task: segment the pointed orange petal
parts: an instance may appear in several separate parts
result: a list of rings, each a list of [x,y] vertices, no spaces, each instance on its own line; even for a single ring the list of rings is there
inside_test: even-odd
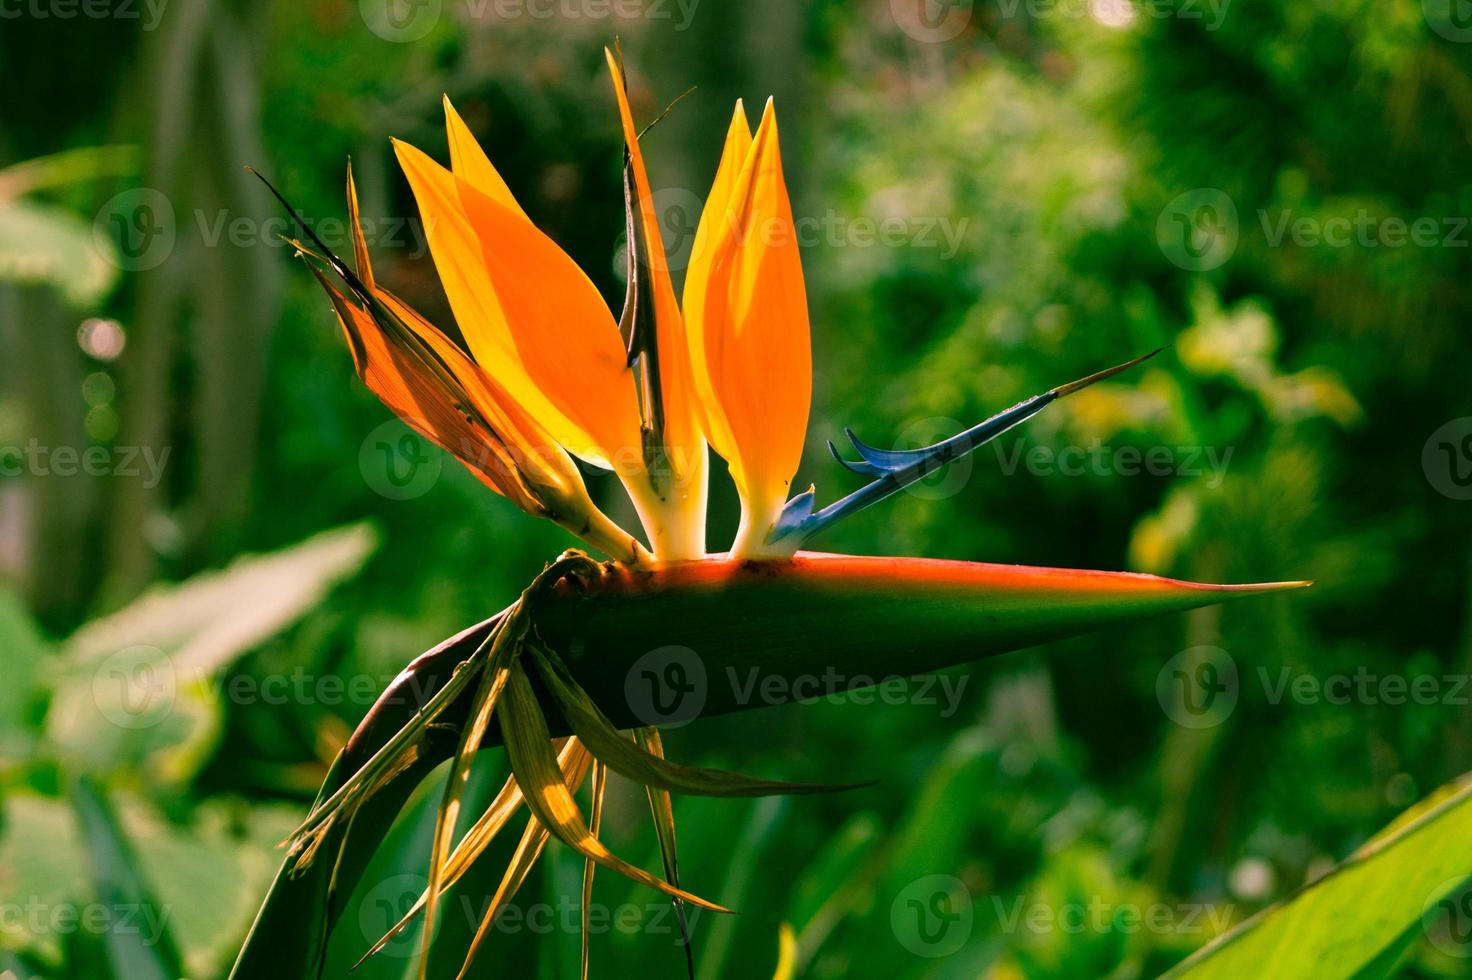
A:
[[[698,300],[686,314],[692,318],[692,364],[710,398],[705,406],[712,444],[727,460],[743,501],[742,525],[733,553],[743,556],[764,554],[766,537],[786,499],[801,456],[811,399],[811,361],[808,312],[798,241],[781,164],[775,111],[770,101],[732,190],[726,215],[716,214],[720,230],[711,251],[710,266]]]
[[[639,380],[640,413],[647,432],[644,454],[645,471],[625,481],[659,558],[683,559],[704,555],[708,472],[706,445],[691,373],[685,324],[674,292],[660,221],[629,102],[621,64],[605,49],[621,120],[626,149],[624,178],[628,242],[628,290],[620,329]]]
[[[349,343],[357,371],[369,389],[414,430],[460,459],[482,482],[532,514],[542,516],[546,511],[516,465],[517,453],[499,432],[480,431],[460,407],[466,395],[434,376],[408,351],[388,338],[371,315],[347,299],[315,268],[320,283],[329,294]]]
[[[625,366],[623,351],[613,319],[596,288],[565,252],[521,215],[456,177],[411,145],[395,142],[398,157],[418,201],[437,268],[458,323],[477,362],[491,372],[508,394],[570,451],[600,465],[613,465],[632,452],[638,460],[639,424],[632,376]]]
[[[665,443],[671,450],[677,478],[694,465],[694,455],[703,450],[691,381],[685,326],[675,295],[659,218],[628,99],[622,71],[611,52],[605,48],[605,56],[615,91],[637,199],[637,211],[644,241],[643,269],[653,301],[665,429]]]
[[[348,163],[346,180],[347,198],[356,272],[365,285],[371,289],[375,286],[364,233],[361,224],[358,200],[351,162]]]
[[[634,382],[614,319],[593,283],[554,241],[532,225],[462,181],[458,185],[465,212],[480,241],[484,266],[496,288],[514,344],[529,377],[580,430],[589,433],[602,456],[623,471],[640,460],[640,423]]]
[[[452,173],[498,203],[518,214],[526,216],[507,185],[446,95],[443,100]]]
[[[719,409],[708,370],[704,369],[704,294],[709,285],[714,257],[713,252],[731,212],[731,196],[751,147],[752,135],[742,101],[738,99],[728,131],[715,178],[698,225],[684,286],[683,301],[692,360],[692,372],[700,418],[708,439],[725,455],[719,447],[731,447],[735,441],[724,415]]]

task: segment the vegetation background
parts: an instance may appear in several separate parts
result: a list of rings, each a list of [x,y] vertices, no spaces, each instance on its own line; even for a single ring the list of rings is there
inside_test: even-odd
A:
[[[642,120],[695,86],[645,141],[673,256],[686,252],[734,99],[777,99],[813,314],[816,394],[803,482],[829,500],[853,487],[823,447],[850,425],[871,443],[918,445],[1059,383],[1164,344],[1150,366],[1070,400],[948,474],[831,533],[828,550],[1146,571],[1213,582],[1314,578],[1313,591],[1115,630],[974,665],[869,704],[851,696],[703,721],[667,735],[675,757],[795,779],[880,782],[834,798],[677,802],[685,883],[743,914],[694,923],[699,978],[770,976],[782,922],[795,928],[802,977],[1141,976],[1157,974],[1221,930],[1321,873],[1412,802],[1472,764],[1472,419],[1466,327],[1472,308],[1472,31],[1457,0],[742,0],[185,0],[83,4],[27,0],[0,15],[0,657],[0,968],[21,976],[110,976],[113,931],[140,929],[198,978],[226,971],[280,858],[274,845],[305,811],[332,755],[383,685],[415,654],[504,605],[569,539],[522,516],[400,425],[361,387],[318,287],[278,240],[282,215],[241,166],[269,173],[331,242],[343,241],[343,163],[353,157],[380,277],[442,323],[451,322],[389,136],[444,156],[440,94],[455,101],[531,214],[621,303],[620,134],[600,50],[621,36]],[[480,963],[482,975],[573,976],[578,862],[556,846]],[[428,785],[353,898],[328,958],[338,977],[421,888],[434,786]],[[594,974],[680,976],[684,958],[667,908],[655,895],[601,875]],[[658,863],[639,790],[616,780],[604,826],[618,851]],[[1429,926],[1399,967],[1406,976],[1464,975],[1472,948]],[[904,910],[937,880],[956,899],[925,929]],[[411,935],[355,974],[398,978],[413,966]],[[713,544],[735,531],[735,496],[716,475]],[[473,930],[475,881],[443,929]],[[613,484],[593,481],[613,513],[628,513]]]

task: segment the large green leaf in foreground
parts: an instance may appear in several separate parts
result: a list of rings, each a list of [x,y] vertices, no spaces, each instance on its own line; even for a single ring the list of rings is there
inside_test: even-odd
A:
[[[1165,976],[1195,980],[1227,980],[1314,977],[1324,979],[1391,976],[1398,952],[1422,933],[1444,951],[1459,957],[1472,957],[1472,943],[1465,931],[1472,923],[1465,902],[1454,901],[1472,879],[1472,778],[1470,774],[1427,798],[1396,819],[1375,838],[1319,880],[1211,942]]]

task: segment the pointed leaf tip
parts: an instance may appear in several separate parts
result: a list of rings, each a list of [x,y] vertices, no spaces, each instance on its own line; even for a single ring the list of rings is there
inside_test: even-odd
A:
[[[1068,395],[1119,374],[1152,358],[1166,349],[1162,346],[1126,362],[1088,376],[1053,389],[1052,393],[1059,397]]]
[[[851,471],[874,478],[873,482],[813,514],[798,527],[783,529],[783,535],[793,547],[844,517],[889,497],[1034,416],[1058,399],[1118,374],[1159,354],[1162,347],[1124,363],[1029,398],[950,438],[927,447],[911,450],[881,450],[863,443],[849,428],[845,432],[861,461],[845,460],[830,440],[829,449],[839,463]]]

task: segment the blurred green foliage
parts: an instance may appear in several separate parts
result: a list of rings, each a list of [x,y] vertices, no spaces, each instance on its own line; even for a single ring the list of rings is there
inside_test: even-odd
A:
[[[646,139],[654,185],[668,194],[671,250],[711,178],[732,99],[778,96],[793,204],[815,236],[804,255],[813,315],[817,395],[804,471],[826,502],[852,487],[823,447],[847,425],[880,446],[934,439],[1048,387],[1159,345],[1168,350],[1144,369],[1077,396],[957,468],[818,542],[832,550],[1138,570],[1204,580],[1316,579],[1312,592],[1069,641],[960,671],[956,705],[817,703],[704,721],[667,737],[676,757],[797,779],[882,780],[859,794],[772,802],[677,800],[684,882],[744,914],[695,918],[699,977],[768,975],[783,920],[797,928],[801,977],[1150,976],[1342,858],[1411,802],[1472,764],[1472,513],[1429,441],[1469,405],[1472,44],[1436,2],[977,3],[944,41],[890,0],[764,0],[661,7],[668,16],[473,16],[486,6],[446,3],[424,36],[399,44],[369,30],[371,2],[202,2],[169,6],[158,22],[27,16],[0,32],[0,87],[12,94],[0,124],[0,167],[79,147],[133,146],[138,167],[107,166],[0,191],[0,446],[168,447],[163,482],[30,471],[0,477],[0,570],[19,599],[0,602],[1,895],[9,908],[96,901],[107,878],[82,867],[89,799],[109,800],[151,891],[176,914],[171,938],[191,976],[225,970],[277,858],[271,848],[309,802],[333,752],[385,683],[417,652],[501,607],[569,538],[526,519],[432,449],[402,488],[381,468],[407,432],[359,385],[318,289],[273,236],[280,214],[239,171],[246,162],[265,170],[329,239],[351,153],[381,278],[443,325],[451,322],[387,138],[402,137],[443,158],[439,96],[450,93],[534,218],[620,303],[620,139],[600,49],[621,33],[641,119],[698,86]],[[311,601],[217,647],[203,669],[222,698],[185,690],[163,729],[85,728],[102,707],[87,669],[68,681],[88,621],[123,609],[152,580],[176,581],[367,518],[379,542],[360,572],[309,575]],[[435,787],[427,786],[371,869],[329,951],[329,975],[340,976],[422,879]],[[596,898],[643,924],[594,936],[595,973],[678,975],[684,960],[662,902],[604,875]],[[0,961],[21,975],[102,975],[97,935],[4,923]],[[177,243],[155,268],[108,251],[109,201],[144,186],[170,202]],[[503,956],[526,975],[566,976],[577,958],[576,935],[524,925],[494,937],[486,972]],[[1193,728],[1167,663],[1223,662],[1235,666],[1234,708]],[[605,824],[615,849],[657,863],[640,791],[616,781]],[[554,846],[522,904],[575,894],[580,864]],[[1431,930],[1405,947],[1405,975],[1457,975],[1461,962]],[[927,939],[903,911],[939,881],[962,924]],[[1333,704],[1330,680],[1434,678],[1434,697],[1393,699],[1381,685]],[[261,581],[208,610],[224,622],[309,583]],[[128,338],[120,357],[76,347],[85,318],[118,322]],[[1029,927],[1027,914],[1096,906],[1110,910],[1103,925]],[[734,497],[716,474],[713,546],[735,528]],[[356,975],[402,977],[412,935]],[[1167,908],[1163,927],[1128,929],[1118,911]],[[1395,224],[1434,226],[1428,242],[1393,244]],[[173,644],[124,632],[98,649]],[[630,514],[606,479],[592,480],[615,517]],[[1131,464],[1164,449],[1159,473]],[[47,257],[16,273],[14,255]],[[900,241],[874,240],[889,219]]]

